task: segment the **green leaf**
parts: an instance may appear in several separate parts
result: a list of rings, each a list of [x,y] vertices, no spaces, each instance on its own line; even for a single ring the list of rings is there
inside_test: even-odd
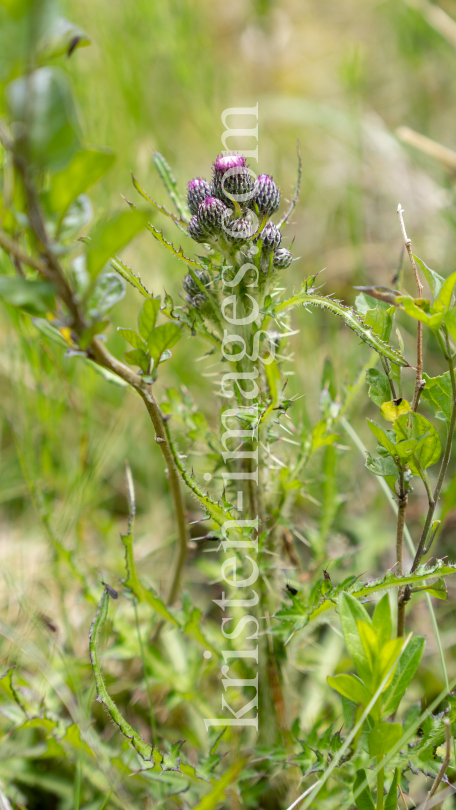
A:
[[[155,326],[156,321],[160,308],[160,298],[155,298],[151,297],[146,300],[143,305],[138,316],[138,329],[141,336],[146,342]]]
[[[401,294],[399,291],[388,288],[384,286],[357,286],[353,288],[362,291],[363,298],[366,293],[367,297],[379,300],[383,306],[381,307],[385,310],[385,305],[389,304],[397,306],[397,301]],[[370,310],[365,310],[365,314]]]
[[[367,453],[366,467],[376,475],[386,477],[391,477],[395,480],[398,474],[398,469],[394,459],[390,456],[374,458]]]
[[[440,304],[444,313],[448,312],[451,307],[452,298],[454,289],[456,282],[456,272],[454,272],[445,280],[434,302],[434,306]]]
[[[377,604],[372,617],[372,624],[377,636],[379,645],[381,646],[390,640],[392,631],[392,622],[390,602],[388,594],[385,594]]]
[[[117,303],[124,297],[126,286],[124,280],[114,273],[105,273],[97,279],[96,283],[87,301],[87,315],[90,320],[98,320],[111,309]]]
[[[51,27],[46,32],[37,45],[37,58],[40,63],[48,61],[64,54],[71,55],[76,48],[91,45],[91,40],[87,33],[80,27],[63,17],[58,16],[53,22]]]
[[[237,779],[238,775],[242,772],[246,765],[247,758],[237,758],[233,765],[232,764],[222,777],[213,783],[212,789],[202,799],[193,810],[215,810],[225,798],[227,789]]]
[[[28,135],[27,139],[18,143],[18,150],[25,149],[29,160],[38,167],[51,169],[62,165],[70,159],[79,146],[79,129],[72,91],[67,74],[61,69],[54,67],[41,67],[26,76],[15,79],[7,86],[6,93],[12,122],[24,128]]]
[[[145,341],[134,331],[129,329],[118,327],[117,330],[135,349],[145,349],[146,347]]]
[[[429,377],[424,371],[423,378],[426,383],[421,395],[431,406],[435,412],[436,418],[443,420],[449,423],[453,405],[453,397],[450,372],[448,371],[441,375],[436,377]]]
[[[388,358],[391,362],[404,367],[409,367],[409,363],[392,347],[379,338],[370,327],[366,325],[360,315],[355,312],[350,308],[331,298],[308,293],[305,283],[300,291],[289,299],[277,304],[274,310],[275,317],[295,306],[315,306],[326,309],[341,317],[349,328],[353,330],[361,340],[373,348],[380,354]]]
[[[381,406],[380,411],[383,418],[387,421],[393,422],[400,416],[407,413],[411,410],[410,404],[407,400],[399,398],[400,399],[384,402]]]
[[[370,626],[371,620],[367,612],[357,599],[346,593],[342,593],[339,598],[338,602],[339,614],[345,641],[348,651],[354,662],[360,676],[362,680],[367,681],[370,677],[370,667],[368,661],[360,636],[358,626],[358,622],[364,622]]]
[[[381,756],[389,752],[400,740],[402,736],[402,725],[398,723],[391,724],[383,721],[381,721],[372,728],[369,734],[369,753],[371,757],[377,756]]]
[[[131,269],[121,261],[118,257],[114,257],[111,261],[111,264],[115,271],[140,292],[146,298],[153,296],[145,287],[139,277],[135,275]]]
[[[389,340],[393,324],[393,314],[395,310],[395,306],[387,310],[379,306],[378,306],[373,309],[369,309],[364,316],[364,322],[371,327],[373,332],[380,337],[383,341],[388,342]]]
[[[60,213],[61,219],[72,202],[107,173],[115,161],[114,153],[91,148],[87,148],[76,153],[67,167],[61,171],[51,176],[50,187],[47,193],[47,201],[52,210]]]
[[[418,439],[418,443],[414,451],[414,456],[417,460],[421,468],[424,469],[434,464],[439,460],[441,452],[441,443],[437,431],[430,421],[420,414],[411,412],[397,418],[393,424],[393,428],[399,441],[395,448],[399,448],[402,439],[407,439],[414,438]],[[408,462],[411,471],[416,475],[420,474],[412,458]]]
[[[168,193],[176,208],[181,218],[188,221],[188,212],[185,200],[180,194],[178,190],[177,181],[173,174],[171,169],[165,158],[158,152],[154,150],[153,157],[153,161],[156,168]]]
[[[147,342],[149,352],[154,362],[154,368],[157,368],[161,357],[165,350],[169,349],[177,343],[181,336],[181,326],[176,323],[166,323],[155,328],[151,333]]]
[[[394,673],[391,683],[384,692],[382,698],[382,716],[387,717],[396,711],[418,667],[424,650],[425,642],[425,638],[420,636],[414,636],[410,641],[402,654]]]
[[[0,278],[0,296],[4,301],[12,306],[20,308],[32,315],[38,315],[54,310],[54,303],[55,291],[52,283],[44,280],[29,280],[19,277],[6,277],[4,276]]]
[[[148,212],[135,209],[116,213],[104,218],[96,225],[87,248],[87,269],[92,278],[97,276],[111,257],[131,241],[135,235],[146,226],[148,218]]]
[[[390,437],[385,429],[372,420],[369,419],[367,420],[369,427],[381,446],[385,448],[390,454],[393,458],[397,455],[396,450],[396,445],[392,442]]]
[[[330,358],[326,357],[324,361],[322,376],[321,387],[323,391],[326,387],[332,400],[336,400],[337,393],[336,378],[334,366]]]
[[[421,321],[435,331],[438,331],[443,321],[443,313],[439,313],[429,314],[416,304],[416,301],[424,301],[424,299],[413,299],[402,295],[401,302],[405,311],[408,315],[416,320]]]
[[[415,590],[421,590],[425,591],[436,598],[444,601],[448,601],[448,593],[446,584],[444,579],[442,578],[432,585],[427,586],[427,585],[418,588]]]
[[[425,277],[428,283],[434,298],[435,299],[438,295],[445,280],[445,279],[434,271],[429,268],[421,259],[414,255],[415,260],[419,266],[422,270]]]
[[[334,676],[327,676],[327,683],[340,694],[357,704],[360,703],[366,708],[372,698],[372,694],[368,690],[362,681],[356,676],[348,674],[341,674]]]
[[[366,373],[366,381],[369,387],[368,394],[371,400],[376,404],[381,406],[383,402],[388,401],[391,395],[391,391],[387,376],[382,372],[374,368],[370,368]]]
[[[399,768],[396,768],[395,770],[393,779],[390,786],[384,806],[384,810],[397,810],[398,802],[397,793],[398,795],[398,786],[400,774]]]
[[[355,799],[355,803],[358,810],[375,810],[375,805],[371,790],[368,784],[366,786],[358,795],[357,790],[363,783],[367,781],[366,771],[363,768],[356,771],[356,777],[353,786],[353,792]]]
[[[148,372],[149,364],[149,357],[147,353],[142,349],[138,348],[124,353],[124,357],[126,361],[129,365],[139,366],[145,374]]]

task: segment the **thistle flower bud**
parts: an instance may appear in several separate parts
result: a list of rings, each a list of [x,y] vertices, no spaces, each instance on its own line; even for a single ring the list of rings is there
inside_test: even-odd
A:
[[[247,218],[238,218],[225,223],[224,234],[227,241],[233,244],[240,244],[249,240],[253,234],[254,230],[252,221]]]
[[[213,165],[213,194],[231,207],[233,207],[233,198],[240,204],[248,205],[251,199],[254,187],[254,181],[253,174],[248,167],[245,157],[239,154],[231,154],[227,155],[219,155]]]
[[[203,295],[200,288],[191,273],[188,273],[183,280],[183,287],[186,292],[191,296],[198,294]],[[209,274],[205,271],[200,269],[194,269],[194,274],[205,287],[210,283],[210,278]]]
[[[276,251],[280,247],[282,235],[277,226],[273,222],[268,222],[265,226],[262,231],[254,241],[257,242],[260,238],[262,241],[262,250],[269,252],[272,250]]]
[[[212,193],[212,187],[207,181],[201,178],[196,178],[188,181],[187,197],[187,201],[190,212],[194,215],[197,214],[199,205],[208,197],[210,197]]]
[[[199,292],[194,295],[186,294],[186,300],[190,307],[200,310],[204,307],[207,301],[207,296],[200,292]]]
[[[278,209],[280,204],[281,194],[276,184],[270,176],[263,174],[258,176],[255,182],[250,205],[251,208],[255,202],[258,207],[259,213],[273,215]]]
[[[199,206],[197,216],[198,223],[202,232],[207,236],[214,236],[220,234],[224,223],[228,215],[228,208],[219,198],[208,196]]]
[[[292,254],[288,249],[284,248],[280,248],[274,252],[273,259],[273,266],[276,268],[285,269],[291,264],[292,260]]]
[[[188,233],[191,238],[197,242],[201,243],[206,241],[206,237],[201,228],[196,215],[194,215],[190,221],[188,228]]]

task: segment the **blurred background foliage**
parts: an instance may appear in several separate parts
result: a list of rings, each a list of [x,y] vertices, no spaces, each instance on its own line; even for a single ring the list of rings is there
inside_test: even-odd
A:
[[[152,149],[164,153],[183,188],[191,176],[210,176],[210,163],[221,150],[221,114],[227,107],[259,105],[259,164],[252,169],[272,174],[288,198],[296,181],[296,139],[300,139],[303,156],[302,198],[283,242],[300,258],[286,272],[289,289],[323,267],[324,290],[353,305],[355,284],[393,286],[403,250],[395,208],[401,201],[415,252],[444,277],[456,270],[455,168],[399,139],[395,130],[404,125],[451,149],[456,148],[454,113],[456,106],[456,1],[400,0],[251,0],[134,0],[75,0],[60,4],[64,14],[89,34],[91,46],[55,58],[74,84],[83,141],[111,148],[117,156],[113,169],[90,193],[95,220],[103,210],[121,209],[132,195],[130,171],[155,198],[166,201],[152,162]],[[142,403],[46,342],[24,315],[3,304],[0,325],[0,553],[1,557],[0,612],[3,620],[47,651],[53,650],[55,663],[89,707],[93,698],[86,639],[94,609],[71,570],[55,558],[51,536],[58,537],[92,587],[124,577],[123,547],[118,539],[128,520],[124,462],[129,459],[136,485],[138,513],[136,553],[144,578],[164,591],[170,569],[173,517],[161,460]],[[303,583],[317,564],[333,559],[349,573],[374,575],[394,564],[394,519],[374,477],[367,474],[361,456],[345,434],[335,450],[325,451],[311,469],[294,523],[302,536]],[[294,410],[294,421],[312,425],[318,420],[324,359],[331,357],[338,392],[355,379],[370,350],[325,313],[301,311],[294,316],[295,377],[290,378],[289,391],[302,396]],[[325,684],[344,648],[341,639],[329,629],[321,629],[315,646],[304,639],[293,649],[293,698],[303,729],[322,719],[336,704]],[[204,345],[186,338],[176,348],[157,385],[159,399],[166,388],[186,386],[210,421],[214,419],[214,391],[207,362],[197,363]],[[157,295],[165,289],[178,299],[183,275],[181,267],[144,233],[124,253],[124,259]],[[25,69],[30,32],[19,0],[2,0],[0,7],[0,84],[4,87]],[[110,652],[110,689],[135,724],[146,726],[145,699],[137,651],[118,644]],[[55,773],[53,787],[46,767],[31,774],[18,752],[7,749],[0,764],[0,779],[6,778],[6,769],[17,768],[17,788],[29,807],[73,807]],[[186,738],[207,745],[189,704],[173,700],[173,686],[158,675],[151,688],[168,741]],[[427,645],[412,701],[425,691],[429,702],[444,685],[425,601],[416,597],[409,626],[427,634]],[[184,577],[193,603],[205,611],[213,597],[208,583],[217,568],[194,546]],[[449,579],[449,602],[436,605],[450,677],[455,675],[454,585]],[[447,519],[439,540],[438,555],[454,557],[456,478],[452,479],[442,499]],[[372,451],[364,417],[376,411],[363,391],[353,406],[352,421]],[[186,689],[199,659],[183,661],[177,640],[170,637],[171,657]],[[140,305],[131,289],[114,314],[116,325],[131,326]],[[407,522],[416,539],[426,498],[421,490],[411,498]],[[3,642],[2,655],[6,666],[23,661],[16,645]],[[443,370],[430,336],[426,351],[433,375]],[[408,356],[413,357],[414,338],[405,320],[400,322]],[[125,349],[122,339],[111,329],[107,340],[118,355]],[[196,443],[189,458],[201,474],[205,469]],[[45,34],[46,20],[37,14],[35,25]],[[119,604],[116,615],[131,614],[131,606]],[[104,725],[105,740],[114,735],[114,728]],[[188,498],[189,515],[201,516]],[[407,384],[413,390],[413,371],[408,371]]]

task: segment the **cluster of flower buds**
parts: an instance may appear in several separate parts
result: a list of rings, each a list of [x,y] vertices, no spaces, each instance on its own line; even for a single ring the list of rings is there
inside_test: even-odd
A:
[[[210,278],[207,272],[196,268],[193,273],[188,273],[184,278],[183,283],[183,287],[186,293],[186,299],[190,306],[197,309],[202,309],[207,301],[207,297],[195,279],[195,276],[203,287],[207,287],[210,282]]]
[[[269,217],[278,210],[281,198],[279,189],[271,176],[263,174],[256,178],[248,165],[244,156],[238,153],[218,155],[214,163],[211,184],[201,178],[195,178],[188,183],[187,200],[192,217],[188,227],[188,234],[198,243],[218,244],[223,247],[242,247],[250,243],[257,244],[261,243],[261,267],[265,273],[270,267],[279,268],[287,267],[292,259],[291,252],[281,246],[281,232],[277,226],[268,220],[260,232],[261,224],[265,217]]]

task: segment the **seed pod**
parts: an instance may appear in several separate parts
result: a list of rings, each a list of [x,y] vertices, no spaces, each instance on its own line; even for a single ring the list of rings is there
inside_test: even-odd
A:
[[[288,249],[284,248],[280,248],[274,252],[273,259],[273,266],[277,268],[284,269],[290,265],[292,261],[292,254]]]
[[[225,239],[232,244],[241,244],[248,241],[254,232],[253,225],[250,219],[246,218],[237,218],[226,223],[224,230]]]
[[[219,235],[222,230],[223,225],[228,215],[228,208],[221,200],[215,197],[208,197],[198,206],[197,220],[202,233],[208,236],[214,236]]]
[[[189,272],[183,279],[183,287],[186,293],[187,293],[191,296],[197,294],[202,294],[201,290],[198,286],[193,277]],[[199,279],[204,286],[208,285],[210,281],[210,276],[205,270],[196,269],[192,272],[194,272],[195,276]]]
[[[243,207],[249,205],[253,193],[254,185],[254,178],[253,174],[248,167],[245,157],[236,153],[237,154],[219,155],[213,165],[213,194],[233,209],[233,199]]]
[[[257,242],[260,238],[262,241],[262,250],[269,252],[272,250],[276,251],[280,247],[282,235],[280,231],[274,223],[268,222],[259,235],[254,241]]]
[[[200,226],[196,215],[194,215],[190,221],[188,228],[188,233],[191,238],[197,242],[201,243],[206,241],[206,237],[202,230]]]
[[[188,181],[187,197],[187,201],[190,212],[194,215],[197,214],[199,205],[208,197],[212,196],[212,187],[207,181],[201,178],[196,178]]]
[[[256,178],[254,186],[252,200],[249,205],[253,208],[253,202],[257,205],[260,213],[264,215],[267,214],[271,215],[277,211],[280,205],[281,195],[278,187],[271,177],[263,173]]]

